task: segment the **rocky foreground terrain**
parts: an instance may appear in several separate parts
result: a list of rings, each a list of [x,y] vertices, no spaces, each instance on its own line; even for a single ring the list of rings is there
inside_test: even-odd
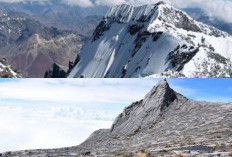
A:
[[[109,156],[130,157],[136,156],[139,157],[166,156],[173,156],[177,157],[188,156],[232,156],[232,103],[218,103],[204,102],[191,100],[176,92],[170,88],[166,80],[163,80],[149,92],[144,99],[133,103],[129,106],[125,108],[123,112],[118,116],[110,129],[99,130],[95,132],[84,142],[78,146],[67,148],[44,150],[32,150],[2,153],[1,156],[14,157],[18,156],[22,157],[31,156],[36,157],[69,156],[98,156],[105,157]]]
[[[0,78],[21,78],[22,76],[22,75],[17,68],[14,67],[10,65],[6,59],[5,58],[1,58],[0,56]]]

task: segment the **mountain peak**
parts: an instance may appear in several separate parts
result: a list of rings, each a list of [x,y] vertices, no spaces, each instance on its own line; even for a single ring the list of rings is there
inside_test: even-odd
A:
[[[173,92],[173,91],[170,87],[166,79],[161,80],[155,87],[154,85],[153,89],[145,96],[145,100],[148,96],[149,98],[152,97],[157,97],[157,96],[161,97],[161,95],[166,94],[168,92]]]
[[[207,34],[211,34],[215,33],[216,35],[221,34],[214,29],[210,28],[204,28],[205,26],[195,21],[183,11],[175,8],[167,4],[162,1],[161,1],[155,4],[151,4],[140,6],[134,6],[125,4],[113,6],[108,12],[104,18],[115,22],[124,23],[132,22],[133,23],[139,23],[147,25],[147,31],[151,33],[159,31],[172,31],[176,29],[177,28],[183,29],[189,31],[198,32],[202,32]]]
[[[177,93],[169,87],[169,85],[166,79],[165,79],[161,81],[147,94],[143,100],[139,101],[138,101],[127,107],[124,110],[117,118],[112,126],[111,131],[113,134],[128,135],[133,134],[136,130],[141,130],[148,127],[153,123],[159,119],[167,110],[168,107],[175,103],[175,101],[177,98]]]
[[[150,103],[154,104],[155,107],[160,109],[160,113],[163,113],[166,108],[169,107],[172,102],[177,98],[176,94],[178,94],[172,89],[171,89],[166,79],[163,79],[145,96],[144,101],[146,104],[150,104]],[[155,102],[158,101],[158,103]]]
[[[166,79],[163,79],[154,87],[159,88],[170,88],[168,83]]]
[[[140,6],[134,6],[126,4],[118,5],[112,7],[108,12],[105,17],[106,18],[110,18],[114,20],[119,20],[122,22],[136,21],[140,21],[142,22],[146,20],[145,18],[152,12],[150,11],[155,11],[152,13],[159,11],[160,6],[167,5],[163,2],[159,2],[155,4],[151,4]],[[149,20],[148,18],[147,20]]]
[[[119,115],[110,129],[100,129],[91,134],[88,139],[78,146],[55,149],[20,151],[3,153],[3,156],[48,156],[46,155],[55,156],[83,156],[178,156],[178,154],[183,154],[187,156],[227,156],[228,152],[224,152],[231,148],[231,141],[232,141],[230,128],[232,115],[232,105],[230,104],[204,102],[189,100],[172,90],[169,86],[166,80],[162,80],[152,90],[145,99],[134,103],[128,107]],[[169,106],[161,112],[160,107],[168,101],[172,93],[177,97],[172,102],[168,102]],[[163,97],[163,95],[158,95],[162,90],[168,97]],[[219,147],[216,143],[222,144]]]
[[[148,77],[150,76],[162,74],[173,77],[211,77],[230,76],[229,69],[230,71],[231,54],[228,50],[215,43],[220,43],[222,39],[226,47],[231,47],[231,38],[225,33],[207,25],[195,21],[184,12],[161,2],[153,5],[146,5],[138,7],[134,7],[126,4],[112,7],[96,28],[91,39],[83,48],[79,54],[81,59],[71,72],[68,77],[76,77],[115,78]],[[214,64],[223,64],[222,71],[226,74],[218,73]],[[210,66],[211,71],[204,65],[206,59]],[[221,59],[227,62],[218,61],[218,54]]]

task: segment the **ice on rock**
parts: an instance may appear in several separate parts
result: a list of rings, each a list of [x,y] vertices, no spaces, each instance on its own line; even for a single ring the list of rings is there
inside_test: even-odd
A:
[[[148,77],[166,75],[172,77],[176,77],[180,76],[187,77],[232,77],[232,37],[226,33],[215,28],[195,21],[184,12],[174,8],[167,4],[163,3],[159,3],[152,5],[146,5],[138,7],[134,7],[129,5],[121,5],[115,6],[110,9],[94,32],[91,40],[85,45],[80,53],[80,61],[73,69],[68,77],[94,77],[98,78],[107,77],[114,77],[119,78],[124,77],[128,78],[133,77]],[[219,68],[222,73],[210,73],[210,71],[218,71]],[[173,73],[177,73],[177,75],[169,75],[169,70]],[[211,69],[207,69],[205,65],[209,65]],[[222,57],[225,61],[221,61]],[[195,59],[200,57],[200,60]]]

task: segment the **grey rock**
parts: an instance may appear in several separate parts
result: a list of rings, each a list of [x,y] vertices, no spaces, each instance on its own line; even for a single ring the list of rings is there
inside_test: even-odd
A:
[[[45,76],[43,77],[48,78],[65,78],[66,76],[66,72],[61,68],[60,67],[60,66],[55,63],[54,63],[51,69],[45,72]]]
[[[232,103],[217,103],[197,101],[191,100],[172,90],[166,80],[163,80],[147,94],[143,100],[133,103],[128,107],[118,116],[110,129],[104,129],[96,131],[84,142],[78,146],[67,148],[44,150],[31,150],[29,155],[28,151],[11,152],[11,154],[6,156],[47,156],[48,154],[52,156],[129,156],[127,155],[135,156],[139,153],[146,154],[152,156],[157,156],[161,155],[174,156],[180,154],[187,156],[228,156],[229,152],[232,147]]]
[[[137,131],[139,131],[145,129],[160,118],[165,112],[166,110],[177,99],[177,94],[171,89],[166,81],[167,80],[163,80],[146,95],[144,99],[138,102],[133,103],[132,105],[124,109],[123,113],[119,115],[119,116],[114,123],[111,129],[112,134],[121,135],[128,135],[133,134]]]
[[[0,56],[0,78],[21,78],[22,76],[22,75],[18,69],[14,67],[9,64],[6,58],[1,58]]]

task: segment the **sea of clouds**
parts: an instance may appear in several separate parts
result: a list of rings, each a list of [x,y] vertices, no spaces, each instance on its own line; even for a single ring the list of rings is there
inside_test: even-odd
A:
[[[37,79],[29,79],[7,80],[0,80],[0,140],[0,152],[30,149],[53,148],[78,145],[86,139],[93,131],[104,128],[110,128],[114,120],[123,110],[127,106],[134,102],[142,99],[161,79],[85,79],[81,80],[77,79],[42,79],[38,81]],[[210,95],[207,93],[212,93],[213,89],[209,89],[208,85],[204,86],[205,82],[198,81],[200,85],[193,84],[194,79],[169,79],[170,86],[176,91],[190,98],[207,101],[228,102],[232,102],[231,94],[232,87],[230,82],[219,83],[215,83],[216,94]],[[205,80],[209,82],[210,80]]]

